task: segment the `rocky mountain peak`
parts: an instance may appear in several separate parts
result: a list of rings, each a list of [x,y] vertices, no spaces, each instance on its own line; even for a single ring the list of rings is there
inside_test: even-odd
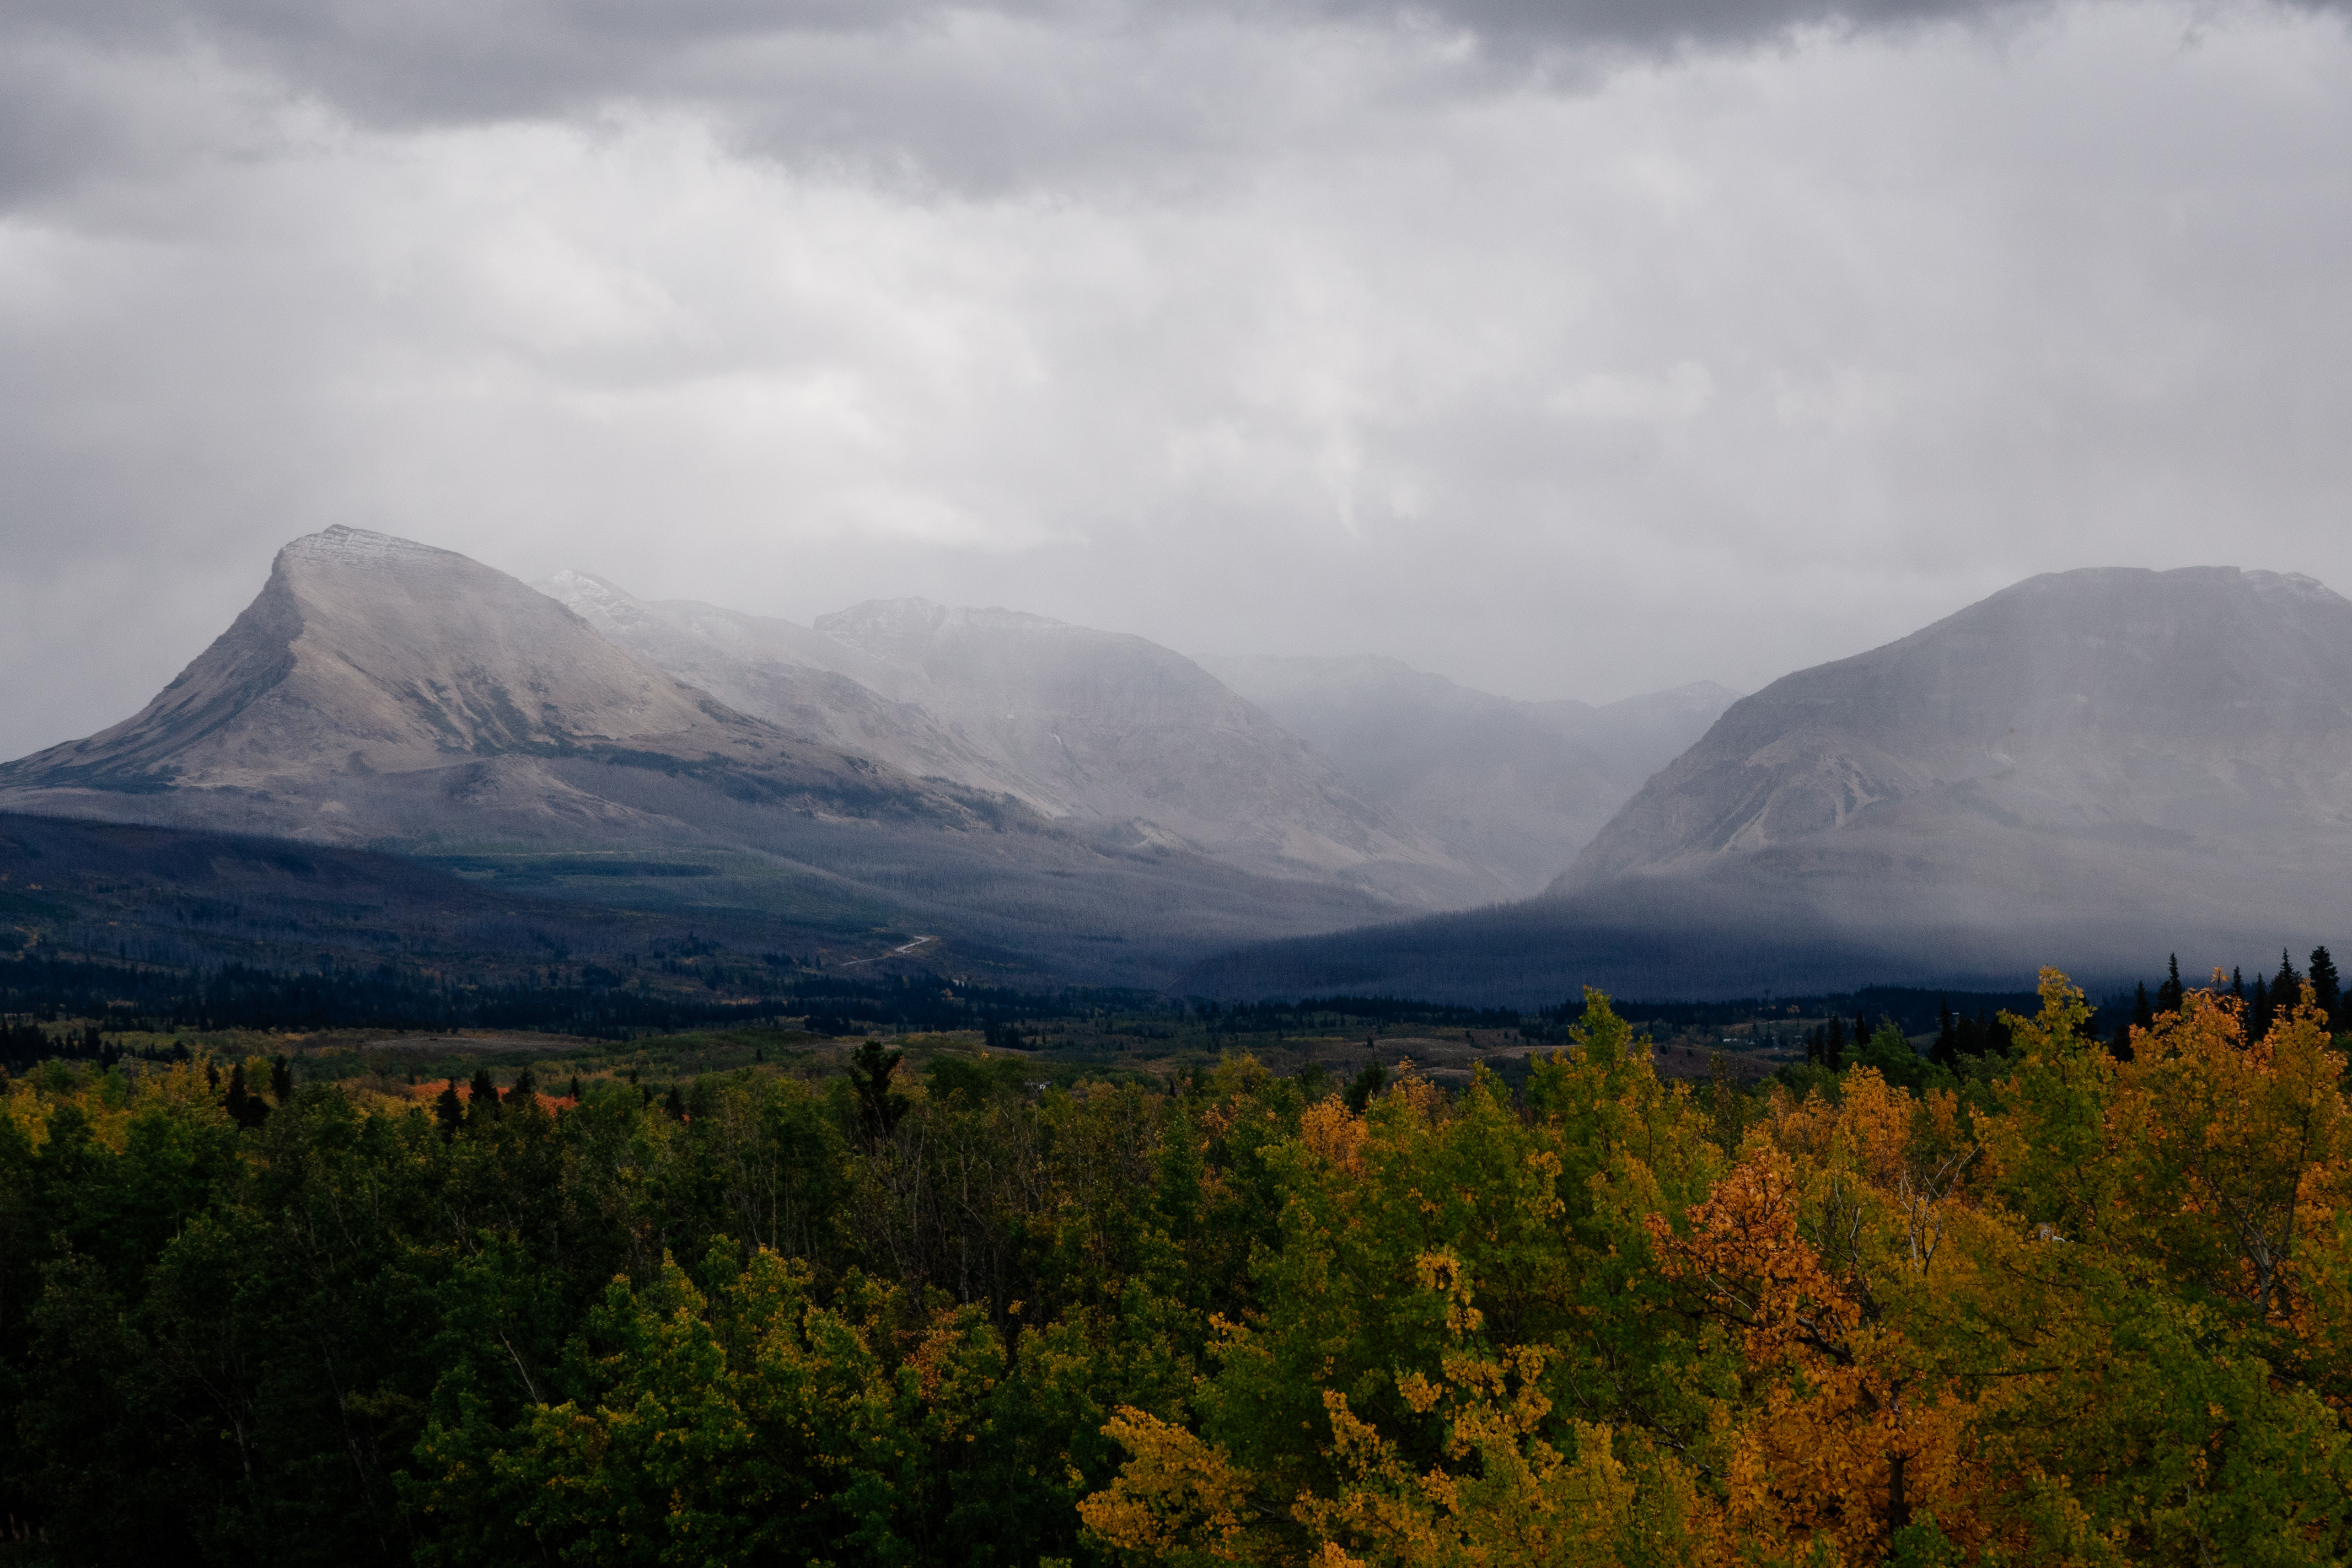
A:
[[[11,784],[77,784],[138,791],[200,783],[251,788],[323,773],[397,771],[442,764],[451,757],[565,749],[585,741],[687,731],[712,724],[706,698],[614,647],[576,615],[506,575],[451,551],[340,526],[294,541],[279,552],[264,588],[237,620],[138,715],[98,735],[9,764],[3,776]]]
[[[1908,828],[1951,844],[1993,825],[2078,841],[2153,835],[2189,842],[2249,844],[2250,836],[2332,833],[2352,820],[2352,604],[2307,576],[2202,566],[2171,571],[2093,569],[2035,576],[1884,647],[1788,676],[1730,708],[1701,741],[1652,780],[1580,855],[1566,883],[1583,886],[1625,874],[1696,868],[1719,859]]]
[[[411,572],[436,568],[458,569],[472,563],[456,552],[391,535],[336,524],[319,532],[300,537],[282,547],[276,561],[278,568],[364,571]]]

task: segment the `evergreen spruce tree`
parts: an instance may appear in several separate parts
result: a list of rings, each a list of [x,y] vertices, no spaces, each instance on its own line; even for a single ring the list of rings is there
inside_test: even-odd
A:
[[[575,1104],[579,1102],[582,1093],[582,1086],[580,1078],[575,1073],[571,1081],[568,1098]]]
[[[2299,1005],[2302,978],[2293,966],[2288,951],[2283,948],[2281,967],[2271,983],[2271,1001],[2274,1012],[2284,1012]]]
[[[271,1068],[271,1098],[278,1104],[283,1105],[291,1099],[293,1091],[293,1078],[288,1058],[282,1053],[273,1057]]]
[[[527,1064],[520,1070],[510,1091],[511,1095],[527,1099],[535,1097],[537,1090],[536,1081],[530,1068]]]
[[[2259,973],[2254,979],[2247,1009],[2246,1039],[2258,1040],[2268,1034],[2273,1014],[2273,1003],[2269,985]]]
[[[2242,1004],[2247,1000],[2247,994],[2243,980],[2242,969],[2233,966],[2231,991],[2232,996]]]
[[[2185,987],[2180,977],[2177,953],[2169,956],[2168,978],[2159,987],[2156,1003],[2156,1011],[2173,1015],[2179,1011],[2185,998]]]
[[[1955,1068],[1959,1052],[1959,1032],[1958,1023],[1948,1005],[1948,999],[1939,999],[1938,1018],[1939,1026],[1937,1038],[1929,1054],[1929,1060],[1948,1069]]]
[[[2328,1016],[2331,1029],[2340,1026],[2344,1012],[2341,981],[2327,948],[2322,944],[2310,952],[2308,976],[2317,1004]]]
[[[1833,1015],[1827,1026],[1828,1032],[1822,1053],[1822,1064],[1833,1071],[1842,1070],[1845,1039],[1843,1020]]]
[[[467,1110],[469,1121],[496,1121],[499,1113],[499,1094],[488,1068],[477,1068],[469,1086],[467,1100]]]
[[[455,1083],[453,1079],[447,1082],[436,1102],[435,1116],[445,1139],[453,1138],[464,1120],[465,1111]]]
[[[253,1102],[246,1086],[244,1066],[240,1061],[233,1068],[223,1108],[231,1120],[243,1129],[257,1124],[252,1113]]]
[[[908,1100],[890,1088],[892,1077],[904,1057],[901,1051],[885,1048],[877,1039],[866,1038],[849,1060],[848,1074],[857,1099],[862,1129],[869,1141],[877,1141],[890,1134],[909,1105]]]
[[[669,1089],[665,1101],[664,1110],[672,1120],[681,1121],[686,1120],[687,1113],[686,1107],[677,1086],[673,1085]]]
[[[2133,1029],[2148,1030],[2154,1027],[2156,1011],[2144,983],[2137,984],[2134,1006],[2128,1018],[2117,1021],[2110,1043],[2110,1054],[2118,1061],[2132,1061],[2135,1053],[2131,1041]]]

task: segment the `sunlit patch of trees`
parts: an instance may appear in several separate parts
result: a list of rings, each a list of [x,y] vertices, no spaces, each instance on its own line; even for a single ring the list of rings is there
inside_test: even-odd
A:
[[[667,1098],[600,1080],[557,1099],[484,1072],[428,1105],[309,1085],[272,1061],[39,1065],[0,1098],[0,1548],[25,1562],[1413,1564],[2299,1563],[2340,1561],[2352,1541],[2352,1132],[2330,1018],[2306,972],[2255,1034],[2248,998],[2184,986],[2113,1038],[2059,974],[1964,1073],[1918,1058],[1914,1088],[1864,1058],[1750,1093],[1662,1080],[1643,1040],[1597,994],[1516,1093],[1486,1075],[1450,1094],[1405,1068],[1339,1089],[1233,1058],[1175,1083],[1043,1089],[1021,1056],[938,1057],[921,1076],[874,1040],[835,1079],[705,1078]]]

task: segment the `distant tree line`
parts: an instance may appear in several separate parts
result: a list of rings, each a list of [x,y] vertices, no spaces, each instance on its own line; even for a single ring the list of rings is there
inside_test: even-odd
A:
[[[2268,1033],[2273,1022],[2300,1006],[2306,984],[2314,1004],[2336,1034],[2352,1029],[2352,1006],[2347,1006],[2340,974],[2324,943],[2309,952],[2306,971],[2296,970],[2290,952],[2283,948],[2276,973],[2266,976],[2258,972],[2250,985],[2242,968],[2233,968],[2227,987],[2219,989],[2242,1008],[2248,1037],[2257,1038]],[[2189,990],[2181,976],[2176,953],[2168,959],[2168,973],[2152,996],[2144,982],[2137,987],[2128,1020],[2116,1025],[2112,1047],[2120,1059],[2130,1060],[2130,1029],[2152,1029],[2158,1017],[2178,1015]]]
[[[386,964],[285,971],[233,963],[207,970],[178,971],[90,957],[28,955],[0,963],[0,1014],[16,1026],[89,1018],[106,1032],[155,1031],[495,1028],[609,1039],[804,1016],[815,1032],[840,1035],[874,1027],[902,1030],[1014,1029],[1041,1019],[1149,1003],[1144,994],[1123,991],[1030,992],[945,981],[934,975],[878,975],[867,980],[834,973],[780,972],[769,963],[747,963],[730,973],[726,990],[653,989],[624,972],[592,964],[532,971],[497,980],[452,980]],[[29,1036],[0,1036],[0,1052],[13,1060],[60,1056],[96,1058],[98,1050],[53,1035],[36,1044]]]
[[[1213,1032],[1234,1035],[1300,1032],[1365,1026],[1504,1029],[1517,1028],[1525,1020],[1516,1009],[1478,1008],[1391,996],[1334,995],[1294,1001],[1218,1002],[1195,1000],[1189,1005],[1192,1016],[1209,1022]]]

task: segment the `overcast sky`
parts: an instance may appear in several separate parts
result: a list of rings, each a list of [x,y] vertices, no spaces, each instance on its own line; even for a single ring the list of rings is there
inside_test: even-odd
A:
[[[1707,678],[1742,688],[1888,640],[2027,574],[2083,565],[2225,563],[2302,571],[2352,590],[2352,50],[2341,9],[2263,5],[1821,4],[1721,0],[1176,5],[444,0],[16,0],[0,26],[1,756],[89,731],[133,711],[243,607],[287,538],[341,521],[446,545],[527,578],[577,565],[633,588],[804,619],[873,596],[1003,605],[1150,637],[1192,653],[1377,651],[1513,696],[1606,699]]]

